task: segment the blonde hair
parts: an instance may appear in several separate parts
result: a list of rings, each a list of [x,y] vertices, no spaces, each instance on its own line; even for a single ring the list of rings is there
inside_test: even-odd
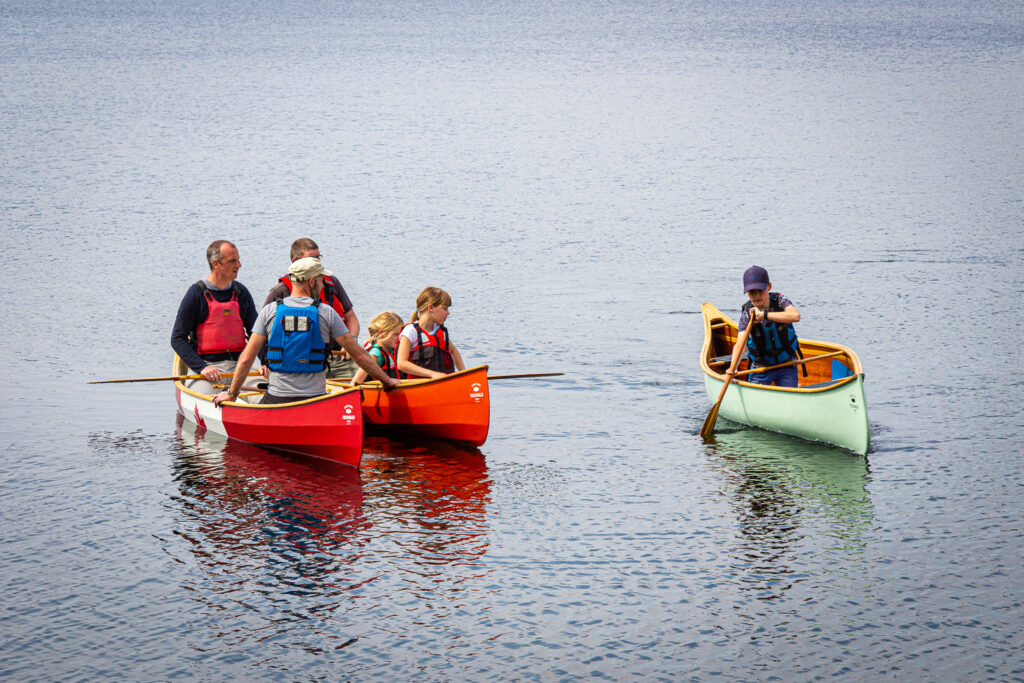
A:
[[[376,343],[380,337],[386,337],[392,333],[401,329],[404,325],[400,316],[392,311],[388,310],[378,314],[372,318],[368,327],[369,339],[372,343]]]
[[[450,295],[442,289],[437,287],[426,287],[418,295],[416,301],[416,306],[417,310],[413,313],[409,323],[416,322],[421,314],[426,311],[429,306],[451,307],[452,301]]]

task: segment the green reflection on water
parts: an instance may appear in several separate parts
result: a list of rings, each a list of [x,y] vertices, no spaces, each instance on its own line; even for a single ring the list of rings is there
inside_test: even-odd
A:
[[[705,447],[713,470],[720,476],[720,493],[735,518],[735,538],[729,550],[734,581],[744,589],[755,590],[762,599],[777,599],[797,583],[829,581],[862,572],[866,561],[866,536],[874,522],[874,511],[867,487],[870,477],[867,458],[840,449],[755,429],[727,429],[717,433],[714,441]]]

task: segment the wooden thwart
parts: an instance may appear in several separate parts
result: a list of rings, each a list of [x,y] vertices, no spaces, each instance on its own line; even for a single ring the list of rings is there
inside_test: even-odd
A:
[[[754,373],[765,372],[779,368],[830,358],[846,354],[842,351],[831,352],[831,353],[814,356],[809,356],[802,359],[798,359],[771,366],[755,368],[741,371],[734,373],[734,377],[743,376]]]

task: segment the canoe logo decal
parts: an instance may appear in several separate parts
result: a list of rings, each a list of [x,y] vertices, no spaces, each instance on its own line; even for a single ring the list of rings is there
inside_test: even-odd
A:
[[[355,419],[355,415],[353,413],[353,407],[350,405],[346,405],[344,408],[344,413],[342,417],[345,420],[350,421]]]
[[[206,429],[206,425],[204,419],[200,415],[198,409],[198,404],[196,404],[194,408],[194,412],[196,423],[199,427]]]
[[[471,386],[471,390],[470,397],[478,404],[484,396],[484,392],[481,391],[481,385],[478,383],[473,383]]]

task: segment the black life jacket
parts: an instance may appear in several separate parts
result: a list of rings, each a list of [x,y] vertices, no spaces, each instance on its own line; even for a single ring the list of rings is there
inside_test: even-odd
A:
[[[417,321],[413,325],[418,335],[418,341],[411,346],[409,360],[420,367],[448,374],[455,372],[455,366],[453,357],[449,350],[449,335],[445,326],[441,325],[435,334],[426,333],[419,325]],[[405,378],[412,376],[406,373],[400,373],[400,377]]]
[[[765,367],[780,364],[802,357],[798,347],[798,340],[794,327],[791,323],[781,323],[770,321],[755,324],[748,319],[748,325],[752,325],[746,343],[748,355],[756,366]],[[782,312],[781,302],[781,294],[772,292],[769,296],[768,312]],[[742,310],[749,313],[753,306],[752,302],[748,301],[743,304]]]

